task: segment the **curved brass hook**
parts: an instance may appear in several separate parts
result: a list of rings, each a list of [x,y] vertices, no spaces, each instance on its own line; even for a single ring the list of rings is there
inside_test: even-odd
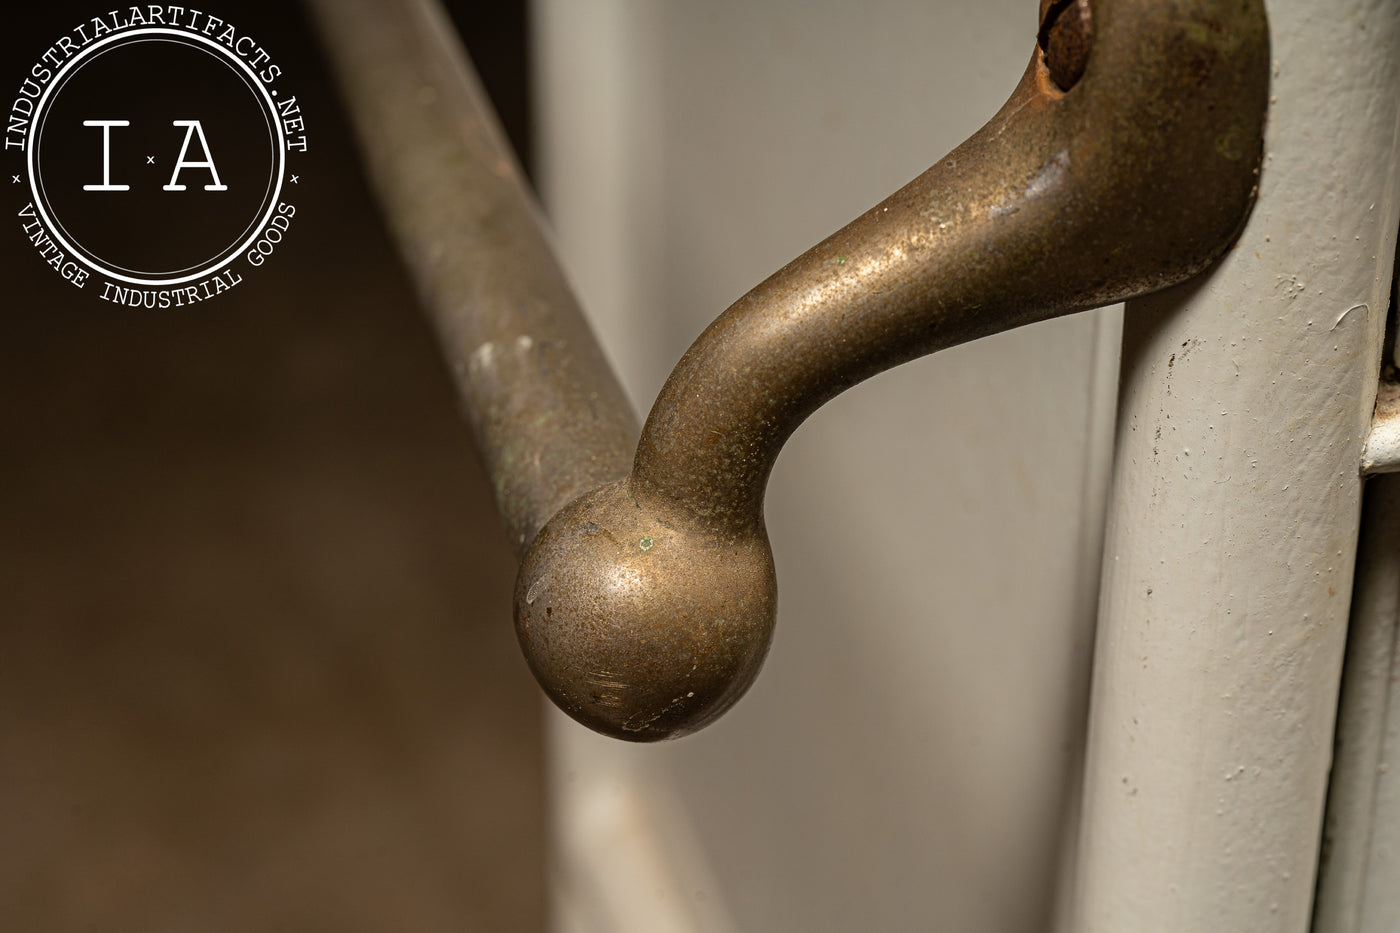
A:
[[[751,683],[769,647],[776,610],[776,581],[762,513],[766,481],[783,443],[804,419],[836,394],[887,368],[943,348],[1022,325],[1139,296],[1198,274],[1231,243],[1244,221],[1255,194],[1268,83],[1268,32],[1262,0],[1092,0],[1092,47],[1081,77],[1065,92],[1051,76],[1039,47],[1008,103],[979,132],[907,186],[770,277],[721,315],[683,356],[650,411],[629,477],[588,493],[562,509],[536,537],[523,559],[515,595],[516,630],[531,668],[553,701],[577,720],[619,739],[652,740],[682,735],[709,723],[737,700]],[[1067,4],[1042,0],[1042,16]]]
[[[1231,242],[1253,201],[1268,83],[1268,37],[1262,0],[1040,0],[1039,46],[1011,99],[983,129],[909,185],[772,276],[719,317],[684,355],[656,402],[632,458],[632,416],[555,263],[534,206],[440,8],[430,0],[309,0],[353,117],[381,200],[445,350],[513,542],[524,554],[515,594],[516,628],[528,662],[548,694],[576,719],[612,736],[643,741],[693,732],[732,705],[754,679],[771,639],[777,587],[762,512],[766,481],[783,442],[821,403],[881,370],[962,341],[1161,289],[1201,270]]]

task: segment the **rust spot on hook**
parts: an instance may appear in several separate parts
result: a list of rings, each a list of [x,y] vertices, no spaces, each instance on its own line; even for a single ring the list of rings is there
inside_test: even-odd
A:
[[[1062,91],[1070,91],[1084,74],[1093,46],[1093,23],[1089,0],[1053,0],[1047,6],[1043,4],[1042,20],[1037,38],[1044,62],[1056,86]]]

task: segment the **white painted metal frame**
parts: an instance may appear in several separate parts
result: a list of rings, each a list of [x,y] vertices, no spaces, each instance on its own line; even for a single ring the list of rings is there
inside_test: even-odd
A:
[[[1400,645],[1396,645],[1400,618],[1400,477],[1387,476],[1368,481],[1338,725],[1338,737],[1330,787],[1314,923],[1314,933],[1391,933],[1400,928],[1400,769],[1396,756],[1400,749]]]
[[[1309,931],[1361,505],[1361,456],[1374,407],[1400,204],[1400,3],[1276,0],[1268,5],[1275,63],[1260,199],[1238,245],[1213,272],[1181,288],[1128,306],[1088,744],[1075,929],[1085,931]]]

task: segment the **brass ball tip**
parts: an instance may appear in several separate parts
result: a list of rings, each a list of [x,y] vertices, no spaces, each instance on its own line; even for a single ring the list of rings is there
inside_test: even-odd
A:
[[[629,741],[653,741],[686,735],[711,722],[736,702],[753,682],[770,645],[776,614],[776,581],[771,550],[762,529],[740,539],[699,529],[680,511],[641,506],[625,479],[593,491],[561,510],[536,537],[522,562],[513,599],[517,636],[531,670],[549,697],[574,719],[604,734]]]

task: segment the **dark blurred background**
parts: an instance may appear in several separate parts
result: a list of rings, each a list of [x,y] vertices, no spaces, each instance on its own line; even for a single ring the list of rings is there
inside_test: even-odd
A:
[[[508,621],[514,565],[435,347],[363,179],[343,112],[300,7],[282,2],[229,2],[206,8],[260,39],[301,101],[310,141],[294,233],[257,275],[215,301],[173,310],[128,310],[72,288],[45,266],[12,217],[0,230],[0,931],[542,930],[544,923],[540,706]],[[529,155],[527,35],[523,2],[449,5],[520,152]],[[6,104],[47,44],[107,6],[62,2],[10,7],[0,41],[0,84]]]

